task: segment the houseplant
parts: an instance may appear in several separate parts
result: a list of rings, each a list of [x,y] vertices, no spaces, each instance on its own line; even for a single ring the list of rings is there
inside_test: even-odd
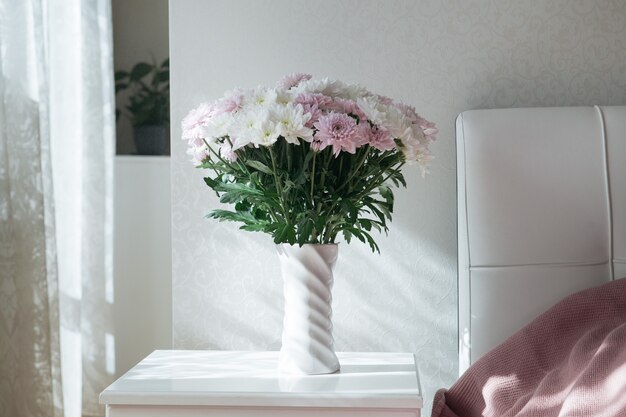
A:
[[[129,72],[123,71],[116,71],[115,76],[116,93],[128,90],[129,94],[128,98],[129,102],[125,107],[124,114],[128,116],[132,124],[135,143],[138,153],[142,155],[161,155],[166,153],[168,144],[169,134],[169,59],[165,59],[159,66],[155,61],[151,63],[139,62]],[[118,119],[122,112],[118,109],[115,114]]]
[[[285,77],[273,88],[259,87],[249,90],[236,90],[213,102],[201,104],[182,120],[182,138],[188,142],[188,152],[197,167],[210,170],[204,182],[219,195],[221,203],[232,204],[232,210],[214,209],[208,217],[241,223],[240,229],[268,233],[277,245],[284,279],[285,313],[280,363],[281,369],[288,372],[327,373],[336,371],[339,367],[333,348],[330,300],[333,266],[337,257],[337,240],[340,235],[347,243],[356,238],[369,245],[374,252],[380,250],[371,234],[373,230],[387,232],[393,210],[394,198],[391,186],[407,186],[401,169],[405,163],[419,165],[424,175],[431,157],[429,147],[437,132],[434,124],[419,116],[412,107],[372,93],[360,86],[327,79],[314,80],[307,74],[292,74]]]

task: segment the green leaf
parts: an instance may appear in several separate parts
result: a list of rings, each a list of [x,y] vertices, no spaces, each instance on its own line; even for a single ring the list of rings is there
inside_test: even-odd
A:
[[[137,64],[136,64],[131,71],[130,76],[130,80],[133,81],[138,81],[152,71],[153,67],[152,65],[145,63],[141,62]]]
[[[169,58],[167,58],[162,62],[161,67],[164,68],[169,67],[169,60],[170,62]]]
[[[373,214],[377,216],[381,222],[386,228],[386,219],[391,220],[391,214],[393,209],[393,205],[391,205],[385,201],[382,201],[371,198],[369,198],[365,205],[367,207],[371,210]]]
[[[267,230],[267,224],[265,223],[258,223],[254,224],[246,224],[241,226],[240,229],[243,230],[255,232],[266,232]]]
[[[374,240],[370,234],[366,232],[363,232],[363,235],[366,239],[372,251],[380,253],[380,251],[379,247]]]
[[[362,228],[368,231],[370,231],[372,227],[372,222],[368,219],[364,219],[362,218],[358,220],[359,223]]]
[[[160,82],[168,82],[169,80],[169,70],[165,70],[158,73],[157,77],[157,81]]]
[[[218,185],[219,183],[220,182],[209,177],[205,177],[204,180],[207,185],[211,188],[215,190]]]
[[[128,88],[128,83],[124,83],[120,82],[115,84],[115,92],[116,94],[121,91],[126,90],[124,89]]]
[[[274,234],[274,243],[278,244],[285,243],[293,244],[296,243],[295,230],[293,226],[285,223],[280,223]]]
[[[114,77],[115,81],[119,81],[128,77],[129,75],[129,73],[125,71],[117,71],[114,73]]]
[[[273,175],[273,171],[266,165],[258,161],[254,160],[248,160],[245,164],[259,171],[269,175]]]
[[[251,198],[263,196],[263,192],[259,190],[246,185],[234,182],[232,183],[227,183],[212,179],[209,176],[203,179],[207,185],[218,193],[223,193],[220,197],[220,202],[225,203],[238,203],[247,198]]]
[[[242,201],[245,197],[245,195],[241,193],[235,192],[227,192],[222,194],[220,198],[220,202],[225,204],[232,203],[236,203]]]
[[[323,230],[325,226],[326,222],[327,224],[325,217],[323,216],[319,216],[315,221],[315,228],[319,231]]]
[[[245,213],[234,212],[226,210],[216,209],[209,213],[208,217],[218,219],[221,221],[227,220],[232,221],[238,221],[246,223],[251,223],[256,222],[254,218],[250,213]]]
[[[234,182],[232,183],[225,183],[221,182],[223,183],[219,183],[219,188],[224,191],[231,192],[239,192],[251,195],[262,196],[263,192],[259,190],[244,184]]]
[[[344,229],[342,233],[343,233],[344,238],[348,244],[349,243],[351,242],[352,233],[347,229]]]
[[[248,201],[242,201],[235,204],[235,210],[238,212],[246,212],[250,211],[251,205]]]
[[[256,208],[252,210],[252,215],[253,213],[254,218],[260,221],[266,221],[268,218],[268,213],[264,210],[257,208]]]
[[[378,188],[378,190],[379,194],[385,199],[387,203],[393,205],[394,200],[394,196],[392,191],[391,190],[388,186],[383,185]]]
[[[405,189],[407,185],[404,177],[401,171],[398,171],[391,175],[390,179],[395,186],[399,187],[401,184]]]
[[[300,227],[300,233],[298,237],[298,244],[301,245],[306,244],[309,239],[312,233],[314,225],[314,221],[309,218],[305,218],[302,222]]]
[[[288,192],[292,189],[296,187],[296,185],[293,181],[289,180],[286,180],[284,181],[283,192],[287,193]]]

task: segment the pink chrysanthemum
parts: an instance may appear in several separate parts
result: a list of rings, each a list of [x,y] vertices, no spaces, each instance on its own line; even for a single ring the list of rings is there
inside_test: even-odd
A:
[[[436,140],[436,135],[438,134],[438,130],[433,122],[428,121],[420,117],[418,123],[428,143],[432,142]]]
[[[352,117],[341,113],[332,112],[321,117],[314,125],[317,130],[314,137],[315,146],[322,150],[328,146],[332,146],[334,155],[337,156],[342,150],[352,154],[356,152],[357,147],[361,145],[356,122]]]
[[[240,108],[244,97],[242,93],[236,90],[231,96],[227,98],[222,100],[219,105],[219,114],[224,113],[231,113]]]
[[[338,98],[334,98],[332,103],[328,104],[327,108],[333,111],[339,112],[341,113],[352,114],[358,117],[361,122],[367,120],[367,116],[365,114],[355,101],[347,99]]]
[[[202,139],[202,128],[214,115],[216,110],[213,103],[202,103],[196,108],[190,111],[187,116],[183,119],[181,124],[182,130],[182,140],[188,140],[190,145],[197,146],[196,142]]]
[[[393,105],[394,103],[393,99],[383,95],[376,95],[376,96],[381,103],[385,105]]]
[[[240,92],[235,92],[230,97],[209,103],[202,103],[196,108],[190,111],[187,116],[183,119],[181,124],[182,130],[182,140],[188,140],[189,146],[201,146],[203,137],[203,127],[207,125],[211,119],[225,113],[232,113],[240,107],[243,99],[243,94]]]
[[[303,105],[314,105],[320,108],[327,108],[334,100],[330,97],[320,93],[301,93],[296,97],[295,102]]]
[[[238,156],[231,146],[227,143],[223,143],[219,150],[221,156],[228,161],[232,162],[236,161]]]
[[[202,164],[209,156],[209,152],[207,148],[203,148],[189,148],[186,153],[192,157],[191,162],[192,162],[194,166],[198,166]]]
[[[312,115],[305,125],[307,127],[312,128],[315,122],[317,122],[322,115],[324,109],[328,109],[333,100],[329,97],[319,93],[302,93],[297,96],[295,100],[295,104],[301,104],[305,113],[309,113]]]
[[[401,102],[397,103],[394,103],[394,106],[402,112],[412,123],[416,123],[417,124],[420,118],[416,111],[414,107]]]
[[[390,151],[396,148],[396,144],[390,134],[386,129],[381,129],[377,127],[373,127],[370,131],[369,138],[369,145],[381,151]]]
[[[282,78],[276,83],[279,88],[289,89],[296,86],[303,81],[312,79],[312,75],[308,74],[300,73],[293,73],[287,75]]]

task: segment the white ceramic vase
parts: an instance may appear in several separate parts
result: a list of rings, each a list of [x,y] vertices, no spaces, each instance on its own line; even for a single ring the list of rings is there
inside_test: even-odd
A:
[[[283,280],[284,296],[284,316],[282,338],[282,345],[279,357],[279,371],[291,374],[327,374],[337,372],[340,367],[334,348],[334,342],[332,334],[332,303],[333,268],[337,260],[338,248],[337,244],[307,244],[302,246],[282,244],[277,246]]]

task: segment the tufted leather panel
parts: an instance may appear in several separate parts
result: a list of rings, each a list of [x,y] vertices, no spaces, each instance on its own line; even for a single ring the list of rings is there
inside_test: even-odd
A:
[[[459,320],[460,372],[485,353],[564,296],[617,277],[626,276],[626,107],[573,107],[478,110],[463,112],[457,119],[459,286]]]

